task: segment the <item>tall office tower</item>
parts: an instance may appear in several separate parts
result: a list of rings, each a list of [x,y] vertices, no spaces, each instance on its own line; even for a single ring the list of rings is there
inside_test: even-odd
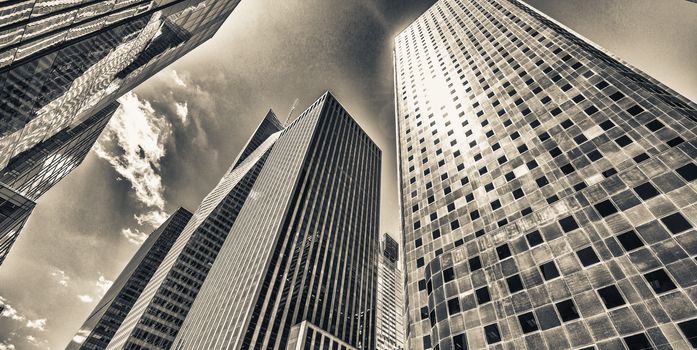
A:
[[[157,229],[151,233],[89,316],[67,348],[88,350],[105,349],[118,328],[149,281],[193,215],[184,208],[179,208]]]
[[[404,281],[402,271],[399,266],[399,244],[389,234],[384,234],[381,238],[378,265],[377,305],[376,324],[376,350],[400,350],[404,348],[403,314],[404,303],[403,300]]]
[[[44,193],[62,179],[82,162],[91,148],[118,107],[118,103],[114,102],[105,108],[76,125],[64,129],[49,138],[18,154],[0,171],[0,185],[5,189],[0,196],[0,265],[2,263],[27,220],[35,205],[35,201]],[[13,194],[8,197],[9,192]]]
[[[177,239],[118,329],[109,344],[108,349],[169,349],[204,281],[244,203],[250,198],[254,198],[258,195],[251,190],[268,155],[268,150],[283,126],[270,110],[258,127],[237,159],[212,191],[205,197],[200,206]]]
[[[358,349],[375,349],[375,321],[381,151],[328,91],[306,110],[278,136],[252,190],[254,197],[245,203],[171,349],[284,349],[290,342],[293,327],[305,321],[305,325],[296,327],[296,331],[314,335],[307,342],[316,346],[333,346],[332,337]]]
[[[693,258],[697,252],[696,135],[697,105],[522,2],[515,0],[440,0],[395,38],[395,79],[406,275],[409,349],[521,348],[538,349],[592,348],[601,349],[680,349],[697,346],[697,264]]]

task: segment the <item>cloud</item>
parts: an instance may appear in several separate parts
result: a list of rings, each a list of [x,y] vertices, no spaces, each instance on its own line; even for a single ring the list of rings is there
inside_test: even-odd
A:
[[[70,278],[65,272],[65,271],[55,268],[53,269],[55,270],[51,272],[51,276],[55,278],[58,283],[59,284],[65,287],[69,286],[68,285],[68,280],[69,282]]]
[[[186,102],[183,103],[175,102],[175,108],[176,114],[180,119],[183,124],[187,124],[188,110],[188,103]]]
[[[140,214],[135,214],[134,217],[139,225],[148,224],[154,227],[158,227],[168,218],[168,214],[161,210],[155,210]]]
[[[6,299],[4,297],[0,296],[0,306],[2,306],[2,311],[0,314],[1,317],[4,317],[9,318],[16,321],[22,321],[26,320],[26,317],[18,312],[15,308],[8,304]],[[0,350],[2,350],[2,348],[0,348]]]
[[[90,303],[94,301],[93,297],[87,294],[81,294],[77,296],[80,300],[81,302],[86,303]]]
[[[82,344],[86,340],[88,335],[89,335],[90,331],[86,329],[79,329],[77,333],[72,339],[72,343],[73,342],[77,344]]]
[[[46,325],[47,319],[45,318],[42,319],[30,320],[27,321],[26,326],[29,328],[35,329],[37,330],[44,331]]]
[[[113,281],[109,280],[102,275],[100,275],[96,283],[97,288],[99,289],[100,297],[104,295],[109,289],[112,285]]]
[[[7,343],[3,342],[0,342],[0,350],[14,350],[16,349],[14,345],[12,344]]]
[[[127,238],[129,242],[139,245],[143,243],[147,238],[148,234],[144,233],[137,229],[133,230],[131,228],[127,228],[122,230],[122,235]]]
[[[187,85],[183,79],[181,78],[176,70],[172,70],[172,77],[176,85],[183,87],[186,87]]]

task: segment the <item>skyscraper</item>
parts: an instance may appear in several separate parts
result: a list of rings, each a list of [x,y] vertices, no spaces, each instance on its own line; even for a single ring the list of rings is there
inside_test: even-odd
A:
[[[72,340],[66,349],[77,349],[90,350],[105,349],[112,337],[155,272],[192,216],[190,212],[183,208],[179,208],[157,229],[150,234],[98,304]]]
[[[381,236],[378,266],[377,305],[376,328],[376,350],[400,350],[404,348],[403,313],[404,304],[403,299],[404,281],[402,271],[399,267],[399,244],[388,233]]]
[[[314,346],[334,346],[336,340],[358,349],[375,349],[375,317],[381,151],[328,91],[280,133],[252,189],[254,196],[245,203],[171,349],[283,349],[290,344],[297,344],[297,334],[310,334],[311,339],[300,339]]]
[[[91,148],[118,107],[118,102],[113,102],[103,109],[76,125],[62,130],[54,135],[14,156],[0,171],[0,185],[8,191],[0,194],[0,213],[3,217],[0,223],[0,265],[4,260],[35,205],[35,201],[45,192],[65,177],[71,171],[82,163]],[[13,215],[5,214],[5,210],[14,211]],[[11,199],[6,196],[12,192]],[[25,204],[20,205],[18,201]]]
[[[269,150],[282,127],[274,113],[269,111],[256,130],[236,160],[213,190],[207,195],[154,274],[117,331],[108,347],[110,349],[169,349],[221,248],[241,209],[247,200],[256,196],[252,188],[268,156]]]
[[[395,77],[403,230],[407,282],[408,338],[410,349],[522,348],[541,349],[583,348],[644,349],[688,348],[697,346],[697,284],[695,255],[697,251],[696,138],[697,105],[522,2],[515,0],[440,0],[395,38]]]

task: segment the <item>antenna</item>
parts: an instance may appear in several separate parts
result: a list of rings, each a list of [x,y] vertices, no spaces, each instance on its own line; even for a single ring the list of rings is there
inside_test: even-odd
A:
[[[292,114],[297,106],[298,102],[299,104],[299,100],[300,99],[296,98],[293,103],[287,116],[285,123],[287,125],[290,120]]]

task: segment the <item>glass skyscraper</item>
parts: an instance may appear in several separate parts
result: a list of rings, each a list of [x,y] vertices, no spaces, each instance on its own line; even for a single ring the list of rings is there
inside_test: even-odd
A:
[[[1,265],[19,234],[35,205],[35,201],[44,193],[80,165],[118,107],[118,102],[113,102],[105,108],[76,125],[62,130],[52,136],[15,156],[0,171],[0,185],[7,191],[0,195],[0,213],[2,217],[0,221],[0,263]],[[24,208],[10,216],[5,210],[13,211],[19,208]],[[9,192],[13,193],[11,197],[6,196]],[[17,201],[26,203],[21,206]]]
[[[132,258],[90,315],[66,349],[96,350],[105,349],[118,328],[177,239],[193,215],[184,208],[179,208],[157,229],[151,233]]]
[[[332,95],[328,91],[281,132],[268,152],[268,157],[252,189],[253,194],[243,207],[171,349],[283,349],[290,344],[297,344],[297,334],[310,334],[311,339],[301,338],[302,343],[326,347],[342,344],[359,349],[374,349],[381,151]]]
[[[117,331],[108,347],[110,349],[169,349],[221,248],[246,201],[258,195],[251,190],[268,156],[269,150],[283,126],[273,112],[269,111],[260,124],[236,160],[213,190],[207,195],[154,274]]]
[[[376,324],[376,350],[400,350],[404,349],[404,332],[403,315],[404,304],[403,300],[404,296],[404,280],[402,271],[399,266],[399,244],[388,234],[383,234],[380,240],[380,247],[378,261],[377,309]]]
[[[697,105],[522,2],[515,0],[440,0],[395,38],[395,79],[403,232],[407,282],[408,344],[410,349],[524,348],[535,349],[680,349],[697,347],[697,231],[697,163]]]

